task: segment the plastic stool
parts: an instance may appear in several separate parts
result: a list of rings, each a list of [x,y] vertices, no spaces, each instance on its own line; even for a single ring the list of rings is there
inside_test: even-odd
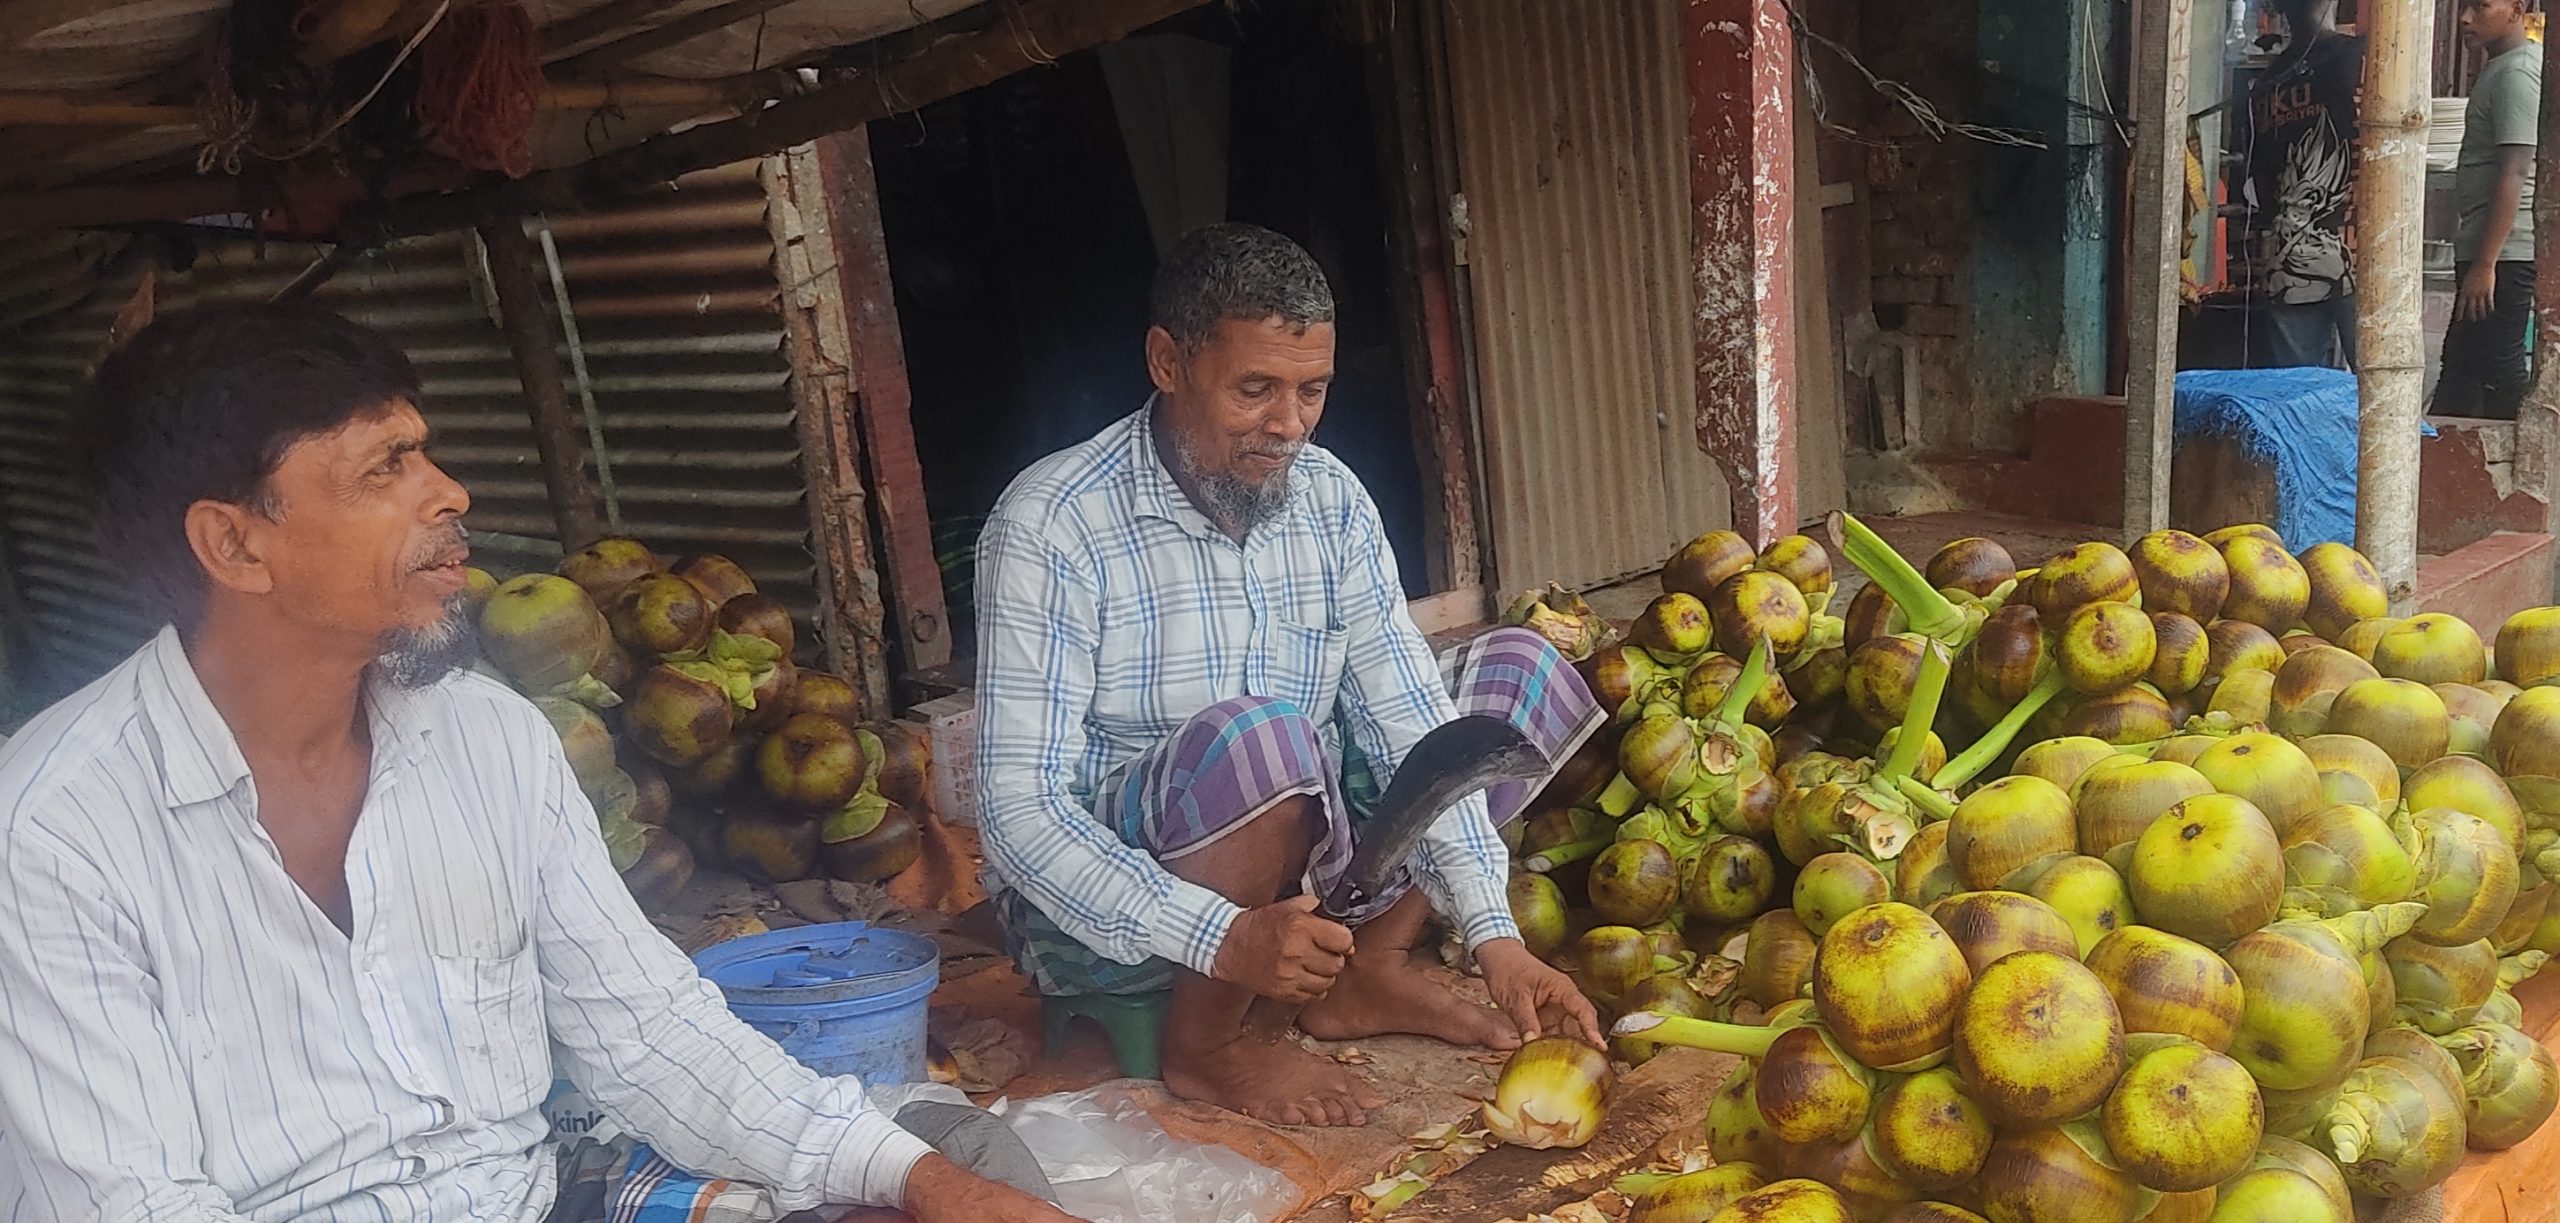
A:
[[[1161,1079],[1160,1040],[1170,1000],[1170,990],[1139,994],[1092,994],[1044,997],[1043,1001],[1044,1045],[1048,1055],[1055,1055],[1063,1048],[1071,1021],[1082,1016],[1103,1029],[1121,1073],[1128,1078]]]

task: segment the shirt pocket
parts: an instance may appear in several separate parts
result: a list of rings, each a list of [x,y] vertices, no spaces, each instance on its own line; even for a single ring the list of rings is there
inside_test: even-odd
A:
[[[507,1120],[536,1109],[553,1083],[537,954],[528,943],[506,955],[429,954],[430,976],[441,1026],[429,1030],[445,1044],[456,1106],[464,1116],[487,1124]]]
[[[1348,631],[1340,627],[1315,627],[1283,619],[1273,619],[1269,656],[1257,661],[1264,672],[1257,694],[1289,701],[1320,729],[1334,718],[1346,667]]]

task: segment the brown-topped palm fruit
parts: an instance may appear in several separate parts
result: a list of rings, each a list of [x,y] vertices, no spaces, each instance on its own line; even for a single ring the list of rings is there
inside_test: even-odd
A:
[[[2412,932],[2419,939],[2441,945],[2458,945],[2489,937],[2507,915],[2520,888],[2520,869],[2507,834],[2491,823],[2462,811],[2442,807],[2419,810],[2400,833],[2418,867],[2418,883],[2411,897],[2429,907]]]
[[[2115,1166],[2097,1126],[2086,1124],[2003,1134],[1994,1144],[1977,1184],[1984,1215],[1995,1223],[2134,1223],[2152,1197]]]
[[[1803,1024],[1776,1034],[1754,1072],[1755,1101],[1774,1135],[1786,1143],[1807,1144],[1844,1141],[1859,1134],[1870,1108],[1874,1084],[1871,1070],[1848,1056],[1822,1028]]]
[[[597,670],[613,646],[613,638],[605,619],[576,583],[548,574],[525,574],[500,584],[483,607],[480,619],[482,651],[491,663],[527,692],[541,693],[566,687]]]
[[[2077,838],[2072,802],[2066,791],[2038,777],[2014,775],[1984,785],[1959,803],[1949,821],[1947,856],[1957,874],[1969,889],[1984,890],[2014,886],[2009,882],[2022,871],[2076,852]]]
[[[674,767],[668,775],[671,788],[683,797],[707,802],[725,798],[752,772],[755,753],[761,742],[755,736],[734,734],[710,753],[689,766]]]
[[[644,543],[627,537],[606,537],[565,556],[557,567],[558,574],[580,587],[595,604],[605,607],[631,581],[643,575],[662,571],[662,563]]]
[[[922,857],[922,825],[914,815],[896,803],[882,801],[874,811],[856,806],[821,820],[817,869],[829,878],[855,883],[878,884],[904,872]]]
[[[643,673],[624,705],[625,733],[642,751],[671,768],[685,769],[704,761],[728,741],[734,729],[736,710],[725,690],[718,685],[689,675],[671,665],[658,665]]]
[[[2297,738],[2322,733],[2329,711],[2338,694],[2356,682],[2379,677],[2372,665],[2335,646],[2318,645],[2293,653],[2278,670],[2271,693],[2270,730]]]
[[[2126,745],[2151,742],[2168,736],[2175,728],[2167,698],[2147,685],[2138,684],[2105,695],[2090,697],[2075,704],[2061,726],[2066,735],[2095,737],[2111,744]]]
[[[1838,851],[1816,856],[1803,866],[1794,883],[1791,908],[1809,931],[1818,938],[1827,933],[1836,922],[1860,908],[1891,899],[1891,883],[1874,862],[1858,853]]]
[[[2270,1133],[2262,1139],[2252,1167],[2259,1169],[2279,1169],[2293,1171],[2313,1181],[2323,1197],[2335,1209],[2335,1223],[2351,1223],[2355,1215],[2355,1207],[2350,1190],[2332,1158],[2302,1142]],[[2312,1223],[2324,1217],[2313,1214],[2281,1216],[2286,1219]]]
[[[1513,870],[1506,888],[1507,906],[1521,932],[1523,944],[1542,960],[1550,960],[1568,941],[1571,931],[1571,918],[1558,885],[1546,875],[1526,870]]]
[[[1504,1143],[1536,1149],[1581,1147],[1597,1130],[1606,1111],[1602,1106],[1614,1076],[1605,1054],[1576,1040],[1550,1037],[1525,1043],[1505,1064],[1494,1088],[1494,1098],[1484,1105],[1480,1117],[1487,1130]]]
[[[2304,650],[2332,643],[2306,629],[2296,629],[2278,636],[2278,644],[2288,658]]]
[[[1576,944],[1577,983],[1596,1001],[1608,1006],[1655,972],[1655,949],[1649,937],[1641,930],[1625,926],[1601,925],[1585,931]]]
[[[2212,947],[2222,947],[2275,919],[2283,900],[2283,851],[2275,830],[2254,804],[2229,794],[2211,794],[2183,801],[2156,820],[2135,844],[2125,874],[2134,902],[2147,924]]]
[[[2354,1066],[2371,1025],[2369,986],[2357,954],[2319,923],[2290,922],[2241,937],[2222,956],[2240,980],[2243,1003],[2241,1021],[2228,1050],[2268,1090],[2283,1092],[2321,1092],[2335,1087]]]
[[[705,553],[683,557],[670,566],[670,572],[695,583],[715,607],[720,607],[735,598],[756,592],[757,588],[746,570],[727,557]]]
[[[1949,1192],[1971,1180],[1981,1167],[1995,1137],[1990,1118],[1968,1094],[1961,1079],[1951,1068],[1938,1067],[1891,1081],[1877,1097],[1869,1138],[1877,1163],[1906,1184],[1922,1192]]]
[[[2076,817],[2079,851],[2102,858],[2122,869],[2118,851],[2132,846],[2162,815],[2184,801],[2213,793],[2213,784],[2190,767],[2175,762],[2126,758],[2132,763],[2088,771],[2075,786],[2071,801]]]
[[[2490,761],[2509,782],[2517,798],[2529,812],[2546,819],[2560,816],[2560,687],[2545,686],[2528,689],[2509,702],[2492,731]]]
[[[1591,909],[1605,924],[1641,927],[1650,926],[1668,917],[1681,902],[1680,866],[1665,845],[1650,839],[1621,840],[1605,848],[1592,863],[1587,884]]]
[[[2435,1036],[2447,1036],[2471,1023],[2498,987],[2500,960],[2496,948],[2486,939],[2450,947],[2440,946],[2406,935],[2387,944],[2381,952],[2394,984],[2396,1003],[2393,1019]]]
[[[2091,766],[2119,755],[2113,746],[2099,740],[2085,737],[2067,737],[2044,740],[2030,745],[2020,752],[2011,770],[2013,775],[2020,774],[2039,776],[2067,790],[2073,789]]]
[[[2249,800],[2281,836],[2296,823],[2325,805],[2317,769],[2299,747],[2279,736],[2260,732],[2246,732],[2226,738],[2198,755],[2193,767],[2221,792]]]
[[[1746,937],[1740,985],[1744,996],[1766,1010],[1797,997],[1809,981],[1819,942],[1790,909],[1775,909],[1753,920]]]
[[[2132,561],[2115,545],[2091,540],[2055,556],[2036,571],[2033,577],[2022,582],[2021,592],[2047,624],[2065,624],[2072,612],[2087,604],[2106,601],[2127,601],[2139,595],[2140,587]]]
[[[2449,719],[2447,753],[2484,759],[2489,755],[2492,731],[2509,698],[2474,685],[2445,683],[2430,686],[2445,705]]]
[[[2389,615],[2388,597],[2378,572],[2360,552],[2342,543],[2324,542],[2304,551],[2299,559],[2310,583],[2310,597],[2301,620],[2316,633],[2333,641],[2358,621]]]
[[[2481,1024],[2468,1027],[2448,1038],[2447,1046],[2460,1074],[2456,1089],[2465,1098],[2468,1144],[2474,1150],[2503,1150],[2514,1146],[2537,1131],[2560,1103],[2560,1073],[2549,1051],[2530,1036],[2507,1024]]]
[[[1963,885],[1946,854],[1947,820],[1925,824],[1904,847],[1894,862],[1894,895],[1905,902],[1925,908],[1963,889]]]
[[[1844,1141],[1811,1145],[1793,1153],[1787,1171],[1832,1188],[1848,1208],[1852,1219],[1880,1219],[1893,1210],[1921,1199],[1921,1190],[1890,1172],[1879,1159],[1873,1142],[1863,1134]]]
[[[721,629],[734,635],[759,637],[775,645],[786,660],[792,653],[796,643],[796,629],[788,608],[778,600],[760,593],[751,593],[733,598],[719,608],[716,621]]]
[[[544,696],[534,701],[560,740],[564,754],[581,788],[592,793],[617,767],[614,739],[603,719],[587,705],[566,698]]]
[[[2402,786],[2399,771],[2387,753],[2369,741],[2352,736],[2323,734],[2301,740],[2299,746],[2318,774],[2323,798],[2330,803],[2352,803],[2381,813],[2397,807]]]
[[[465,566],[465,604],[475,619],[499,584],[498,579],[486,570],[475,566]]]
[[[1785,670],[1782,679],[1794,706],[1826,711],[1844,695],[1848,653],[1844,645],[1832,645],[1798,654],[1795,664]]]
[[[2078,854],[2056,862],[2027,881],[2027,893],[2051,906],[2070,923],[2083,956],[2106,936],[2126,926],[2136,925],[2141,919],[2123,878],[2102,859]]]
[[[1677,1174],[1638,1173],[1619,1178],[1612,1186],[1627,1199],[1629,1210],[1624,1223],[1682,1223],[1709,1218],[1733,1200],[1764,1187],[1767,1179],[1758,1166],[1746,1161],[1730,1161],[1720,1157],[1713,1166]]]
[[[2402,800],[2413,813],[2440,807],[2461,811],[2488,822],[2504,833],[2514,852],[2524,854],[2527,840],[2527,823],[2523,810],[2507,782],[2483,762],[2467,757],[2447,756],[2410,773],[2401,791]]]
[[[1713,1008],[1683,977],[1675,973],[1661,973],[1641,981],[1618,1000],[1617,1009],[1622,1015],[1643,1012],[1694,1019],[1712,1018]],[[1610,1053],[1632,1066],[1641,1066],[1658,1054],[1663,1046],[1634,1037],[1613,1037],[1610,1043]]]
[[[1911,704],[1927,642],[1913,633],[1876,637],[1850,651],[1842,698],[1847,709],[1870,725],[1880,727],[1898,726]]]
[[[1654,598],[1630,625],[1628,641],[1662,657],[1682,658],[1702,652],[1710,645],[1712,638],[1707,609],[1698,598],[1676,590]]]
[[[2001,544],[1979,537],[1964,537],[1950,542],[1938,550],[1923,569],[1924,579],[1931,588],[1943,591],[1952,590],[1978,597],[1989,597],[2002,586],[2018,578],[2018,570],[2011,555]]]
[[[1811,611],[1802,591],[1782,574],[1757,569],[1738,574],[1716,587],[1706,604],[1716,646],[1735,658],[1747,656],[1758,642],[1766,641],[1774,664],[1791,660],[1805,643],[1811,624]]]
[[[1828,552],[1817,540],[1802,534],[1793,534],[1778,539],[1761,552],[1754,563],[1754,568],[1784,577],[1797,587],[1812,610],[1819,611],[1827,607],[1835,588],[1834,568]]]
[[[2273,633],[2283,633],[2301,622],[2310,598],[2310,580],[2302,565],[2282,547],[2252,536],[2227,541],[2221,548],[2230,576],[2230,589],[2222,610],[2222,616],[2255,624]]]
[[[2376,617],[2358,621],[2339,634],[2334,640],[2335,644],[2371,662],[2383,636],[2399,624],[2397,619],[2389,617]]]
[[[2055,638],[2056,665],[2070,686],[2081,693],[2095,696],[2117,692],[2145,677],[2155,657],[2157,642],[2150,616],[2127,602],[2099,601],[2081,605],[2066,619]]]
[[[2207,625],[2208,658],[2204,678],[2205,683],[2216,683],[2238,672],[2250,670],[2273,672],[2280,669],[2286,659],[2285,652],[2270,632],[2250,622],[2234,619],[2221,619]]]
[[[2183,615],[2201,623],[2218,618],[2229,589],[2230,575],[2220,551],[2200,538],[2184,531],[2165,529],[2148,534],[2136,542],[2128,554],[2137,576],[2145,610]]]
[[[2338,694],[2323,727],[2325,733],[2350,735],[2367,739],[2383,749],[2400,769],[2412,771],[2443,756],[2449,740],[2451,723],[2442,698],[2424,684],[2404,679],[2378,678],[2356,682]]]
[[[2211,647],[2203,624],[2180,613],[2155,612],[2150,615],[2155,645],[2152,665],[2144,678],[2167,697],[2175,698],[2194,691],[2203,681],[2211,658]]]
[[[2278,548],[2285,546],[2282,536],[2270,526],[2262,523],[2245,523],[2229,525],[2207,533],[2204,539],[2218,549],[2225,547],[2233,540],[2243,538],[2253,538]]]
[[[628,691],[636,682],[642,670],[637,654],[615,641],[606,651],[603,658],[592,673],[594,679],[617,694]]]
[[[2343,802],[2325,808],[2295,826],[2283,839],[2289,902],[2296,907],[2311,909],[2330,915],[2406,900],[2417,884],[2417,865],[2389,826],[2372,808]]]
[[[2384,1056],[2397,1057],[2416,1063],[2433,1074],[2453,1092],[2463,1091],[2463,1071],[2455,1057],[2433,1037],[2414,1027],[2393,1024],[2369,1034],[2364,1054],[2367,1059]]]
[[[1874,638],[1904,633],[1908,630],[1908,616],[1880,586],[1870,583],[1858,589],[1843,614],[1843,645],[1852,650]]]
[[[807,878],[816,870],[820,825],[799,813],[775,812],[756,807],[732,811],[723,825],[722,843],[732,868],[756,881],[778,883]]]
[[[802,714],[789,718],[762,743],[757,758],[757,774],[764,792],[776,802],[800,811],[827,811],[843,806],[860,789],[869,767],[853,730],[841,722],[820,715]]]
[[[717,615],[698,587],[684,578],[664,573],[646,573],[625,584],[604,611],[618,641],[645,657],[657,657],[697,649],[709,641]]]
[[[1818,1015],[1840,1047],[1862,1065],[1901,1072],[1925,1068],[1944,1058],[1952,1035],[1956,1005],[1974,980],[1962,951],[1939,924],[1913,906],[1885,901],[1848,913],[1821,935],[1813,970],[1812,991]]]
[[[2413,1197],[2451,1177],[2465,1155],[2466,1116],[2461,1093],[2449,1091],[2433,1075],[2413,1062],[2383,1056],[2355,1066],[2330,1113],[2323,1149],[2335,1159],[2349,1186],[2359,1194],[2393,1200]]]
[[[1696,537],[1676,551],[1664,564],[1660,579],[1664,591],[1683,593],[1702,602],[1727,579],[1752,567],[1757,559],[1748,543],[1738,534],[1729,530],[1713,530]]]
[[[2488,678],[2487,652],[2476,631],[2464,620],[2446,613],[2423,613],[2401,621],[2382,634],[2374,649],[2373,662],[2380,674],[2425,684],[2448,683],[2474,684]]]
[[[2048,904],[2022,893],[2006,891],[1969,891],[1948,896],[1930,905],[1927,911],[1956,944],[1972,972],[1978,974],[2008,954],[2023,950],[2043,950],[2078,957],[2077,937],[2066,920]]]
[[[2147,926],[2126,926],[2108,935],[2087,951],[2084,963],[2101,980],[2116,1003],[2125,1032],[2158,1033],[2186,1037],[2218,1052],[2230,1048],[2242,1018],[2244,994],[2236,973],[2220,955],[2199,943]]]
[[[2211,1187],[2245,1171],[2253,1161],[2262,1134],[2263,1108],[2255,1082],[2238,1062],[2195,1041],[2169,1035],[2128,1041],[2142,1049],[2131,1056],[2100,1114],[2109,1149],[2122,1169],[2144,1187],[2163,1192],[2190,1192]]]
[[[1735,1200],[1710,1218],[1706,1223],[1849,1223],[1853,1218],[1847,1203],[1831,1188],[1811,1179],[1789,1179],[1774,1183]]]
[[[683,840],[664,827],[643,826],[637,852],[628,865],[616,864],[627,889],[644,907],[653,908],[667,904],[690,883],[697,866],[693,852]]]
[[[2221,1185],[2207,1223],[2354,1223],[2355,1215],[2328,1200],[2318,1182],[2301,1171],[2282,1167],[2258,1167],[2242,1173]]]
[[[2106,986],[2075,957],[2044,951],[2020,951],[1993,964],[1978,977],[1954,1019],[1953,1061],[1975,1098],[2001,1127],[2013,1129],[2056,1124],[2098,1108],[2122,1068],[2125,1049],[2120,1017]]]
[[[849,723],[859,717],[859,699],[849,684],[841,678],[832,674],[818,671],[804,671],[799,674],[789,702],[793,713],[809,713],[836,718]]]
[[[1757,1105],[1752,1062],[1746,1061],[1734,1068],[1708,1104],[1706,1126],[1709,1151],[1719,1166],[1740,1165],[1773,1169],[1782,1166],[1789,1153],[1770,1130]]]
[[[1936,1201],[1921,1201],[1900,1206],[1892,1213],[1884,1217],[1883,1223],[1989,1223],[1981,1215],[1958,1206]],[[2158,1223],[2180,1223],[2175,1220],[2162,1220]]]
[[[1766,910],[1777,888],[1776,866],[1767,848],[1751,837],[1727,835],[1708,841],[1691,865],[1681,899],[1690,922],[1727,928],[1750,920]]]
[[[1968,645],[1962,662],[1983,695],[2004,711],[2025,698],[2045,671],[2046,640],[2039,614],[2032,606],[2010,603],[1989,616]]]
[[[2497,678],[2507,683],[2527,688],[2543,685],[2560,678],[2560,606],[2545,606],[2518,611],[2503,623],[2496,637],[2495,659]]]
[[[2209,690],[2190,695],[2190,703],[2197,696],[2204,697],[2205,713],[2208,718],[2232,726],[2256,727],[2265,723],[2273,711],[2274,674],[2268,671],[2251,669],[2236,671],[2224,679],[2211,685]]]

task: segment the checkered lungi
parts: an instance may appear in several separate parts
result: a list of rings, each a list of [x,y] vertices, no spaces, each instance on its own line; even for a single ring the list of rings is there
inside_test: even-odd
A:
[[[1161,743],[1128,762],[1104,781],[1094,800],[1095,814],[1127,844],[1167,861],[1205,847],[1288,797],[1322,795],[1329,824],[1323,841],[1314,848],[1303,887],[1325,896],[1346,872],[1361,829],[1384,789],[1375,771],[1345,734],[1334,734],[1342,758],[1336,763],[1319,729],[1287,701],[1241,696],[1209,706]],[[1443,674],[1460,714],[1498,716],[1513,723],[1559,766],[1607,719],[1581,677],[1543,637],[1523,628],[1503,628],[1476,637],[1443,659]],[[995,897],[1012,953],[1043,995],[1148,993],[1171,988],[1176,965],[1157,957],[1131,966],[1109,960],[1066,933],[1021,894],[1007,889]],[[1485,796],[1497,827],[1515,820],[1545,783],[1541,780],[1496,785]],[[1413,867],[1407,865],[1398,880],[1350,920],[1356,926],[1386,911],[1411,888]]]

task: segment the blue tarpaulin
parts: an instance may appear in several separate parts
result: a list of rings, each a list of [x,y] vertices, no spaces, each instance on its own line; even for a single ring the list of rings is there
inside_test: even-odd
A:
[[[2354,543],[2359,441],[2359,399],[2356,378],[2346,371],[2322,368],[2179,371],[2175,385],[2175,433],[2178,438],[2217,436],[2233,438],[2246,453],[2272,467],[2278,489],[2275,527],[2288,547],[2298,551],[2322,542]],[[2421,424],[2422,436],[2435,436],[2433,427]]]

